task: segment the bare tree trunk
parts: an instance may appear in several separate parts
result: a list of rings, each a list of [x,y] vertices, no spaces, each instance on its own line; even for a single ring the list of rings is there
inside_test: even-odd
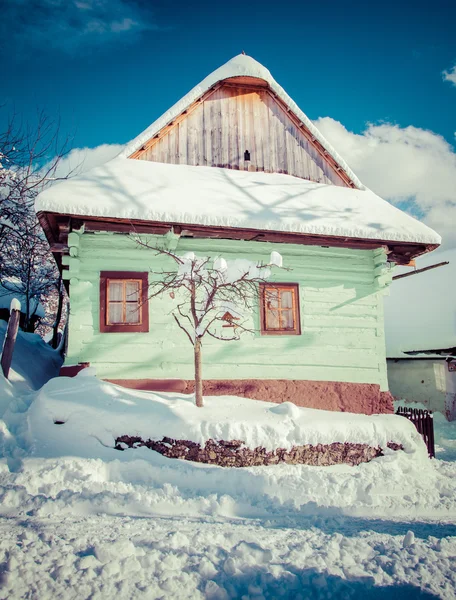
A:
[[[199,408],[203,406],[203,388],[202,379],[201,356],[201,338],[196,338],[194,346],[194,355],[195,377],[195,396],[196,404]]]

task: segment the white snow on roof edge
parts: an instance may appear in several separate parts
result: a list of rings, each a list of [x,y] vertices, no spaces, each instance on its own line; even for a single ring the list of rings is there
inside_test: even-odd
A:
[[[119,153],[118,157],[127,158],[136,151],[171,121],[172,121],[214,85],[220,81],[228,78],[242,76],[259,78],[267,82],[271,88],[280,98],[297,116],[347,174],[356,186],[360,189],[365,189],[365,187],[343,159],[323,136],[311,121],[278,83],[274,79],[268,69],[250,56],[241,54],[236,56],[210,74],[139,135],[131,141],[125,145],[124,149]]]
[[[200,167],[116,158],[81,175],[48,188],[37,197],[35,205],[36,210],[66,214],[133,219],[198,225],[247,228],[262,231],[266,230],[354,238],[399,241],[428,244],[441,244],[440,236],[429,227],[393,206],[370,191],[316,183],[284,174],[242,171],[212,167]]]

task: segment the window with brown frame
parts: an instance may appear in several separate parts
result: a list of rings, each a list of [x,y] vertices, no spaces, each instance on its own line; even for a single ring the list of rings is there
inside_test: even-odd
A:
[[[264,335],[299,335],[301,332],[300,321],[299,298],[299,285],[294,283],[260,284],[260,305],[261,333]]]
[[[148,272],[102,271],[100,275],[100,332],[149,332],[148,303]]]

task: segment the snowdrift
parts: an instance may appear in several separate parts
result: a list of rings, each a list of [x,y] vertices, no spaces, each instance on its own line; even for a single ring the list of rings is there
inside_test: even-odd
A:
[[[32,455],[38,457],[76,456],[90,458],[129,460],[136,457],[136,450],[118,451],[114,449],[116,439],[122,435],[137,436],[143,439],[161,440],[164,436],[178,440],[187,440],[204,445],[208,440],[221,441],[239,440],[249,449],[261,447],[269,451],[281,448],[289,450],[295,446],[340,443],[366,444],[386,450],[388,442],[400,443],[406,452],[415,454],[419,458],[426,458],[425,447],[413,424],[403,418],[392,415],[378,415],[370,416],[302,408],[290,403],[276,404],[229,396],[207,397],[203,408],[196,407],[193,396],[176,394],[144,392],[122,388],[100,380],[91,374],[91,369],[86,369],[74,378],[59,378],[49,381],[39,392],[28,412],[31,439]]]

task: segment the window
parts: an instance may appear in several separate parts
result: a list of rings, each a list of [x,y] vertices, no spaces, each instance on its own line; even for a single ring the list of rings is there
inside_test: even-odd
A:
[[[102,271],[100,275],[100,332],[145,332],[149,331],[148,306],[148,272],[128,272]]]
[[[261,284],[260,291],[260,305],[261,333],[264,335],[299,335],[301,332],[300,324],[299,301],[299,288],[298,284],[290,283],[278,283],[276,284]]]

